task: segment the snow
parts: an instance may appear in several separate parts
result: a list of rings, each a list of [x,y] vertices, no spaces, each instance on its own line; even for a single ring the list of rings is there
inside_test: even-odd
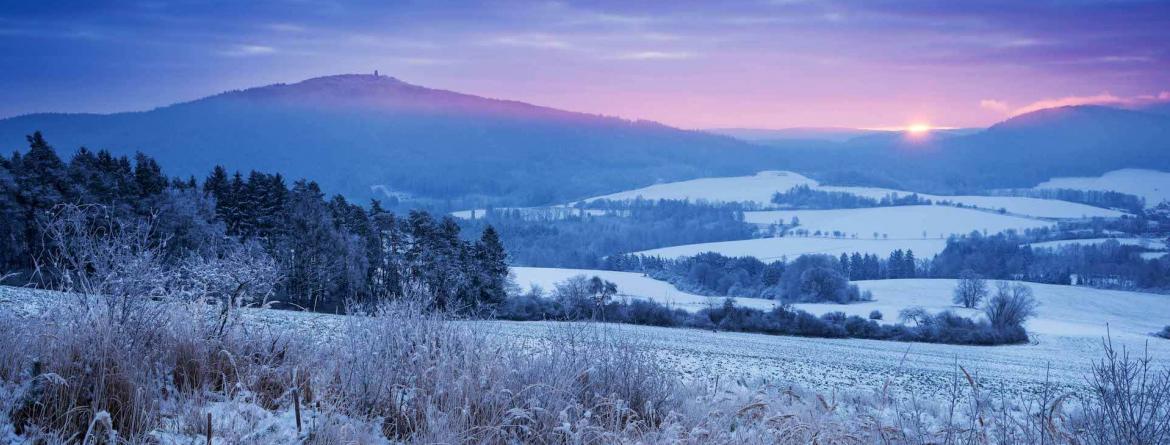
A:
[[[1161,251],[1167,249],[1166,241],[1148,238],[1090,238],[1088,239],[1076,239],[1051,241],[1032,243],[1028,245],[1034,248],[1050,248],[1054,249],[1070,245],[1095,245],[1104,243],[1108,241],[1115,241],[1122,245],[1127,245],[1140,246],[1149,250]]]
[[[611,324],[613,330],[636,340],[640,347],[657,352],[664,366],[690,377],[743,381],[762,379],[784,385],[793,384],[821,391],[880,391],[887,383],[896,390],[912,392],[926,399],[940,397],[956,376],[956,364],[974,374],[984,390],[1004,394],[1020,394],[1038,391],[1047,379],[1059,392],[1084,390],[1085,378],[1092,363],[1100,357],[1103,338],[1109,333],[1114,345],[1139,354],[1147,347],[1157,366],[1170,366],[1170,341],[1148,335],[1170,322],[1170,295],[1104,290],[1082,287],[1028,283],[1040,303],[1038,316],[1027,324],[1033,340],[1030,344],[988,347],[947,345],[868,340],[808,338]],[[954,307],[950,301],[956,279],[908,279],[855,282],[863,289],[873,292],[876,301],[846,305],[824,304],[798,304],[794,306],[818,314],[835,311],[864,316],[876,308],[885,315],[884,323],[895,323],[900,309],[919,305],[932,312],[950,309],[967,316],[981,316],[977,311]],[[553,324],[499,322],[507,336],[529,338],[546,334]]]
[[[763,207],[771,207],[771,198],[774,193],[788,190],[797,185],[804,185],[821,190],[846,192],[873,198],[880,198],[892,193],[909,196],[912,192],[885,188],[821,186],[817,181],[794,172],[784,171],[763,171],[753,176],[703,178],[693,180],[658,184],[638,189],[585,199],[584,203],[599,199],[624,200],[640,197],[647,199],[674,199],[703,200],[715,202],[751,202]],[[1042,218],[1073,219],[1093,217],[1121,217],[1123,212],[1064,201],[1019,197],[961,195],[951,196],[918,193],[920,197],[934,201],[946,201],[989,210],[1005,209],[1008,213]]]
[[[1011,229],[1021,232],[1028,229],[1052,226],[1051,222],[1016,216],[1004,215],[992,212],[946,206],[910,206],[824,210],[785,210],[744,212],[745,222],[760,224],[770,224],[781,220],[786,224],[791,224],[794,216],[800,220],[799,228],[812,232],[819,231],[826,233],[840,231],[849,236],[872,239],[875,232],[899,239],[926,238],[945,238],[951,235],[966,235],[973,231],[997,233]]]
[[[1114,335],[1130,334],[1144,337],[1170,323],[1170,295],[1100,289],[1077,286],[1023,283],[1032,288],[1039,305],[1037,317],[1027,323],[1028,332],[1065,336],[1087,336],[1098,338],[1106,334],[1106,326],[1110,327]],[[839,310],[851,315],[867,316],[871,310],[880,310],[888,321],[895,321],[899,311],[909,307],[920,306],[933,313],[951,309],[964,316],[981,316],[979,311],[955,306],[951,300],[957,279],[897,279],[854,281],[861,289],[873,292],[874,301],[845,305],[821,304],[798,304],[794,306],[818,314]],[[994,290],[994,280],[988,280],[989,289]]]
[[[1065,189],[1113,191],[1135,195],[1145,198],[1147,207],[1153,208],[1163,201],[1170,201],[1170,173],[1155,170],[1139,169],[1122,169],[1108,172],[1098,177],[1067,177],[1055,178],[1037,185],[1035,189]]]
[[[694,312],[713,304],[722,304],[724,298],[703,296],[680,291],[669,283],[651,278],[640,273],[582,269],[519,267],[512,267],[511,271],[515,282],[522,290],[526,290],[533,284],[540,286],[548,295],[557,284],[577,275],[596,276],[617,284],[619,298],[635,298],[649,300]],[[737,305],[769,310],[775,306],[776,302],[772,300],[749,298],[736,298]]]
[[[798,185],[818,186],[816,181],[794,172],[780,171],[762,171],[753,176],[703,178],[685,181],[657,184],[642,188],[586,199],[585,202],[602,199],[615,200],[630,200],[640,197],[651,200],[666,199],[685,199],[693,201],[704,200],[714,202],[754,202],[762,206],[770,205],[772,195],[777,192],[786,191]]]
[[[850,254],[857,252],[887,257],[896,249],[911,250],[920,258],[931,257],[941,252],[946,246],[946,239],[864,239],[803,237],[787,236],[788,237],[767,238],[682,245],[635,252],[635,254],[673,258],[681,256],[692,256],[707,252],[713,252],[732,257],[752,256],[764,261],[772,261],[784,259],[793,259],[804,254],[825,254],[838,256],[842,253]]]

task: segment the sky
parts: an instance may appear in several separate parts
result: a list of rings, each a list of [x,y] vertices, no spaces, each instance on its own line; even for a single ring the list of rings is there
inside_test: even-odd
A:
[[[414,84],[589,113],[653,120],[685,128],[769,128],[814,127],[897,128],[913,124],[949,127],[983,127],[1024,112],[1052,106],[1092,103],[1124,106],[1170,100],[1170,2],[1125,0],[1007,1],[862,1],[768,0],[739,2],[673,1],[514,2],[274,0],[28,1],[0,1],[0,118],[35,112],[111,112],[143,110],[231,90],[334,74],[380,72]]]

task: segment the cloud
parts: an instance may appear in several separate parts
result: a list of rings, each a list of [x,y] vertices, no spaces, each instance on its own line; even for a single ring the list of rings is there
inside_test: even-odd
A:
[[[270,46],[245,44],[247,45],[235,45],[227,49],[219,51],[219,55],[230,57],[245,57],[266,55],[273,54],[277,52],[276,48]]]
[[[573,46],[567,41],[552,35],[539,33],[534,33],[530,34],[522,34],[501,36],[490,40],[486,43],[494,45],[552,49],[568,49]]]
[[[984,99],[979,102],[980,107],[986,109],[1001,113],[1006,113],[1009,111],[1009,107],[1007,103],[1002,101],[989,99]]]
[[[1089,96],[1070,96],[1058,98],[1040,100],[1015,109],[1010,111],[1010,115],[1014,116],[1044,109],[1069,106],[1090,105],[1138,106],[1156,102],[1170,101],[1170,91],[1163,91],[1157,94],[1148,94],[1126,97],[1113,95],[1107,92]],[[1008,107],[1006,103],[992,100],[984,100],[979,103],[982,107],[1007,113]]]
[[[1083,105],[1113,105],[1130,103],[1133,99],[1123,98],[1107,93],[1090,96],[1069,96],[1060,98],[1040,100],[1016,109],[1011,113],[1014,115],[1019,115],[1043,109],[1059,107]]]
[[[279,32],[298,33],[303,32],[307,30],[304,26],[299,25],[290,23],[270,23],[264,27],[270,30]]]
[[[637,51],[633,52],[626,52],[617,55],[613,58],[621,60],[678,60],[694,58],[695,54],[688,52],[660,51]]]

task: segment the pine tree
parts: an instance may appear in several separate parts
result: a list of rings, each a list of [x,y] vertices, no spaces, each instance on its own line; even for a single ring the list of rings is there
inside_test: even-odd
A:
[[[914,278],[916,275],[916,260],[912,250],[907,250],[904,257],[904,261],[902,277],[907,278]]]
[[[492,226],[488,225],[483,231],[480,239],[475,247],[475,258],[477,265],[477,272],[479,293],[478,304],[492,305],[502,303],[506,298],[506,291],[505,286],[508,275],[508,267],[506,263],[507,254],[497,232]]]

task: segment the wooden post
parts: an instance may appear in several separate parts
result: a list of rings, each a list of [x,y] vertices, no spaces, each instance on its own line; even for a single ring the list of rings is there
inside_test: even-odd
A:
[[[213,435],[212,426],[212,414],[208,411],[206,418],[207,419],[206,426],[207,445],[212,445],[212,433]]]
[[[293,385],[292,396],[294,402],[295,418],[298,434],[302,433],[302,424],[300,403],[299,390],[299,384],[297,380],[297,369],[294,367],[292,374]]]

